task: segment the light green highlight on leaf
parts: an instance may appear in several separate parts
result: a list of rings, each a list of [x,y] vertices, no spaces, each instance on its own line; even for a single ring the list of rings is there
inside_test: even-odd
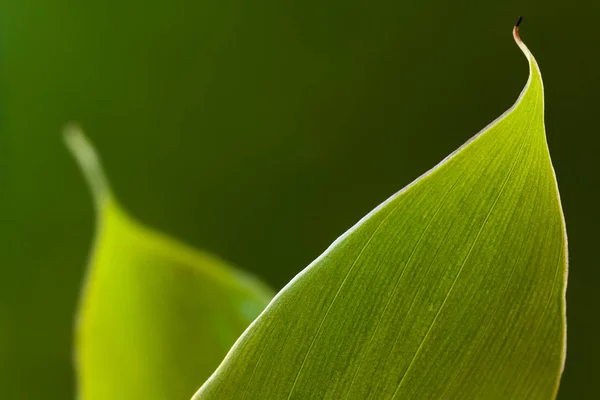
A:
[[[567,262],[566,233],[556,181],[545,137],[543,87],[538,64],[515,32],[515,38],[529,61],[530,77],[515,106],[427,173],[380,205],[343,235],[284,288],[238,340],[221,365],[195,395],[196,399],[554,399],[565,360],[565,297]]]
[[[254,279],[233,269],[223,261],[173,240],[136,222],[122,210],[112,194],[96,154],[77,126],[71,124],[66,130],[66,141],[79,162],[92,188],[98,212],[96,238],[76,325],[76,362],[80,400],[188,399],[218,365],[234,342],[255,317],[262,311],[272,296],[270,290]]]

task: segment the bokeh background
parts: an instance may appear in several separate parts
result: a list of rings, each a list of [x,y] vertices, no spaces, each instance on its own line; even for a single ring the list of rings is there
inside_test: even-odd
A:
[[[547,92],[547,134],[561,190],[570,241],[570,275],[568,295],[568,358],[559,398],[564,399],[600,399],[600,289],[600,273],[597,253],[600,184],[598,163],[600,151],[598,126],[600,53],[600,3],[594,0],[472,2],[367,0],[252,0],[190,1],[182,0],[3,0],[0,4],[0,393],[3,399],[70,399],[75,397],[71,355],[73,316],[94,228],[91,197],[59,134],[66,121],[79,120],[101,153],[113,185],[122,202],[138,219],[194,246],[214,252],[279,289],[368,211],[439,161],[512,105],[527,79],[527,63],[510,36],[517,15],[525,17],[520,33],[540,62]]]

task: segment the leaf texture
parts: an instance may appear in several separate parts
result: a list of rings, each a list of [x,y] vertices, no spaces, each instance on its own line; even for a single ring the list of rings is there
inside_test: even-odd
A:
[[[197,392],[193,399],[549,399],[555,397],[565,358],[565,297],[567,260],[566,233],[556,180],[545,137],[543,88],[539,67],[515,29],[514,36],[529,62],[530,76],[524,90],[512,108],[427,173],[380,205],[343,235],[284,288],[239,339],[215,373]]]
[[[123,211],[112,195],[95,153],[77,126],[70,126],[66,133],[67,143],[80,163],[92,187],[98,211],[98,225],[94,249],[82,298],[76,328],[76,358],[79,398],[83,400],[165,400],[189,399],[197,388],[217,367],[233,343],[249,324],[264,308],[272,296],[270,290],[260,283],[228,266],[225,262],[175,241],[136,222]]]

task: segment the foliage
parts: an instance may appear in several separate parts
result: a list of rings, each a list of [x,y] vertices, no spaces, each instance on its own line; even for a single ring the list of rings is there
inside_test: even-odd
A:
[[[95,152],[77,127],[71,125],[66,132],[67,142],[80,163],[92,187],[98,212],[96,242],[78,316],[76,360],[79,384],[79,396],[80,400],[188,399],[216,367],[236,339],[271,299],[271,292],[262,284],[234,269],[212,255],[192,249],[138,223],[123,211],[110,191]]]
[[[531,53],[521,41],[516,27],[514,37],[529,61],[530,77],[521,95],[510,110],[427,173],[375,209],[341,237],[284,288],[238,340],[220,367],[195,395],[194,399],[292,399],[397,398],[420,399],[457,398],[509,398],[546,399],[555,397],[565,358],[565,299],[567,256],[565,227],[558,191],[545,137],[543,88],[539,68]]]

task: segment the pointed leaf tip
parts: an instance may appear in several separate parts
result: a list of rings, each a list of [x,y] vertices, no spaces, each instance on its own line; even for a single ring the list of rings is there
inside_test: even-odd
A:
[[[92,192],[95,204],[99,207],[110,195],[110,189],[109,184],[102,167],[101,161],[94,148],[86,136],[81,128],[77,123],[71,122],[64,127],[63,131],[63,135],[65,142],[81,169]]]
[[[523,17],[521,16],[519,16],[516,25],[515,23],[515,27],[517,27],[517,29],[520,25],[523,19]]]

